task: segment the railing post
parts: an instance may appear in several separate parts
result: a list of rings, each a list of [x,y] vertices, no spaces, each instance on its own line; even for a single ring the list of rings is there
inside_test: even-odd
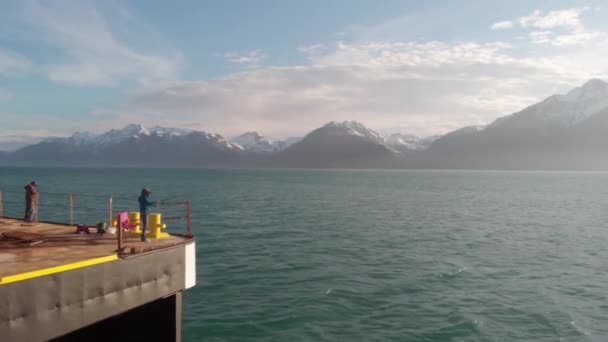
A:
[[[69,196],[70,206],[70,225],[74,225],[74,197],[72,193],[71,192]]]
[[[191,225],[191,205],[190,201],[186,201],[187,219],[187,225],[188,235],[192,236]]]
[[[112,221],[113,215],[113,199],[111,194],[109,197],[109,217],[108,226],[110,226]]]
[[[119,255],[122,254],[123,248],[123,243],[122,239],[123,231],[122,223],[117,219],[117,252]]]

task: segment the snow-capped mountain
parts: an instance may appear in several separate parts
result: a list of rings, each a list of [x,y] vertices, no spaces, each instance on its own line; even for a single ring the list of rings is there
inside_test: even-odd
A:
[[[392,168],[401,166],[401,162],[393,151],[384,146],[384,139],[381,135],[358,122],[352,121],[337,122],[333,121],[311,132],[298,142],[276,155],[270,162],[270,166],[293,168]]]
[[[564,95],[556,95],[546,100],[549,102],[557,102],[560,108],[547,115],[549,119],[561,120],[566,125],[574,125],[587,119],[601,110],[608,107],[608,83],[598,79],[592,79],[583,85],[572,90]]]
[[[75,164],[140,165],[191,165],[202,166],[239,165],[242,156],[245,152],[241,146],[229,142],[219,134],[183,129],[156,127],[148,129],[140,125],[131,124],[121,129],[113,129],[97,136],[87,132],[78,132],[67,138],[51,138],[40,143],[28,146],[17,151],[11,155],[12,159],[19,162],[67,163]]]
[[[420,151],[429,147],[432,142],[438,138],[438,136],[426,137],[424,138],[409,134],[396,133],[388,136],[384,136],[373,130],[368,128],[360,122],[354,121],[347,121],[339,122],[333,121],[322,127],[327,134],[339,136],[357,136],[376,144],[382,145],[395,152],[400,153],[412,151]]]
[[[419,156],[418,164],[426,168],[480,168],[505,169],[608,169],[608,154],[604,152],[604,146],[608,145],[608,137],[605,133],[608,129],[608,83],[598,79],[593,79],[563,95],[554,95],[521,111],[498,119],[488,126],[480,128],[472,127],[461,129],[445,135],[435,141],[425,153]]]
[[[533,129],[539,126],[570,127],[587,119],[601,110],[608,107],[608,83],[599,79],[592,79],[581,86],[573,89],[565,94],[559,94],[551,96],[540,102],[528,107],[517,113],[497,119],[487,128],[492,128],[505,125],[518,126],[527,126],[527,129]]]
[[[140,139],[146,137],[152,137],[169,140],[187,136],[193,134],[200,139],[206,140],[220,148],[231,150],[244,150],[241,146],[229,142],[218,134],[181,128],[171,128],[155,126],[149,129],[139,124],[130,124],[121,129],[112,129],[104,133],[97,135],[87,132],[77,132],[67,138],[51,138],[44,140],[44,142],[55,143],[64,143],[78,145],[82,145],[95,148],[100,148],[121,143],[131,139]]]
[[[231,142],[240,146],[245,150],[256,152],[269,153],[275,151],[275,147],[274,143],[263,135],[257,132],[251,131],[253,132],[247,132],[231,140]]]
[[[409,151],[421,151],[427,149],[432,143],[434,141],[440,137],[438,136],[433,136],[422,138],[418,136],[411,134],[405,134],[398,133],[389,135],[385,138],[384,143],[386,146],[393,150],[401,153]]]
[[[177,135],[177,137],[184,138],[191,137],[195,137],[201,140],[207,141],[213,145],[217,148],[224,150],[237,151],[243,151],[243,147],[239,145],[232,143],[228,141],[220,135],[216,133],[209,133],[201,131],[193,131],[189,133],[182,135]],[[176,137],[176,135],[170,135],[170,137]]]
[[[154,135],[167,138],[186,135],[192,133],[194,130],[179,128],[168,128],[156,126],[148,129],[139,124],[130,124],[121,129],[112,129],[104,133],[97,135],[87,132],[77,132],[68,138],[55,138],[47,139],[47,141],[68,141],[75,144],[87,144],[100,146],[119,143],[128,139]]]
[[[438,136],[434,136],[422,138],[411,134],[393,134],[385,137],[377,132],[368,128],[360,122],[352,121],[341,121],[343,122],[332,121],[321,127],[325,130],[326,134],[340,136],[357,136],[382,145],[397,153],[402,153],[408,151],[419,151],[428,148],[432,142],[438,138]],[[290,138],[279,141],[273,141],[258,132],[247,132],[231,140],[231,142],[240,146],[245,150],[258,153],[267,153],[280,152],[286,149],[295,143],[299,142],[303,138]]]
[[[86,132],[75,132],[71,137],[67,138],[72,142],[76,144],[86,144],[90,142],[96,136],[88,132],[84,131]],[[59,140],[62,138],[56,139],[58,138],[54,139]]]
[[[149,131],[141,125],[137,124],[131,124],[119,130],[113,129],[107,132],[97,136],[92,137],[92,139],[84,143],[99,145],[106,145],[113,144],[121,142],[131,138],[137,138],[141,135],[149,135]]]
[[[231,142],[242,147],[244,150],[256,153],[276,153],[284,150],[293,144],[301,140],[302,138],[293,137],[282,140],[274,141],[269,139],[262,134],[253,131],[251,132],[247,132],[231,140]]]
[[[344,121],[340,122],[336,121],[332,121],[321,127],[325,134],[339,136],[358,136],[365,139],[373,142],[379,144],[383,145],[385,140],[384,137],[375,131],[370,129],[366,127],[361,123],[356,121]]]
[[[229,142],[218,134],[174,128],[153,127],[149,129],[139,125],[131,125],[96,135],[86,132],[77,132],[68,138],[53,138],[0,156],[3,161],[38,164],[47,163],[79,164],[162,165],[333,168],[393,168],[397,167],[475,169],[608,169],[608,154],[605,150],[608,142],[608,83],[598,79],[594,79],[564,94],[551,96],[518,112],[498,119],[489,125],[464,127],[439,137],[422,138],[408,134],[393,134],[386,137],[356,121],[331,122],[312,131],[303,138],[293,138],[275,142],[256,132],[248,132]]]

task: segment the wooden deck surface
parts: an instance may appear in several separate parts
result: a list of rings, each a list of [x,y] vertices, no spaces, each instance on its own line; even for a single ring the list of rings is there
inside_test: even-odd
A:
[[[117,254],[117,236],[108,234],[97,235],[94,228],[90,228],[91,234],[75,234],[76,226],[47,223],[29,223],[19,220],[0,217],[0,278],[12,275],[79,262],[85,260],[113,255]],[[186,243],[190,241],[188,238],[177,236],[156,240],[152,239],[148,242],[141,242],[138,237],[123,236],[123,245],[129,253],[132,247],[135,251],[140,252],[169,247]]]

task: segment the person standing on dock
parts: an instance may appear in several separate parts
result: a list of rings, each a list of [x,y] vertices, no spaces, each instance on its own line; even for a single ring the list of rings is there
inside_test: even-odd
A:
[[[156,204],[156,202],[151,202],[147,199],[151,193],[150,189],[145,188],[141,190],[141,194],[138,200],[140,208],[140,212],[141,228],[142,232],[141,237],[141,241],[147,241],[146,234],[147,225],[149,210],[150,207]]]
[[[25,208],[25,213],[24,220],[27,222],[37,221],[38,217],[38,207],[39,193],[37,189],[37,184],[34,180],[24,187],[25,191],[25,201],[26,199]]]

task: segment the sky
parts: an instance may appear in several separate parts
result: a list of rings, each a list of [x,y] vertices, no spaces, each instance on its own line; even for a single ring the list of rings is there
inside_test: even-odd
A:
[[[499,117],[516,112],[555,93],[564,93],[592,78],[608,79],[608,9],[603,1],[482,1],[333,0],[185,1],[70,1],[0,0],[0,150],[12,150],[50,136],[68,136],[77,131],[99,133],[131,123],[155,126],[188,128],[221,134],[230,138],[247,131],[257,131],[275,139],[301,135],[330,121],[356,120],[384,134],[401,132],[423,136],[441,134],[466,126],[487,124]]]

